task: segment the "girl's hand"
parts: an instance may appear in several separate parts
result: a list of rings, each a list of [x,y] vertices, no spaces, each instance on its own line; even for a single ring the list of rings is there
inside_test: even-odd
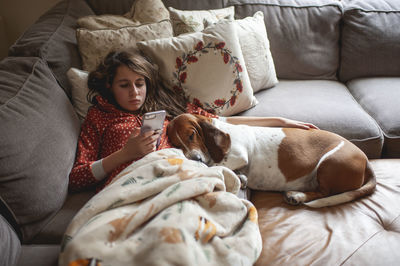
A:
[[[319,129],[318,127],[310,123],[307,123],[298,121],[285,118],[281,118],[282,127],[298,128],[303,129]]]
[[[140,135],[140,129],[136,128],[128,139],[127,143],[124,146],[121,151],[123,152],[126,157],[127,161],[133,160],[146,155],[156,150],[157,139],[159,138],[160,134],[153,131],[150,131]]]

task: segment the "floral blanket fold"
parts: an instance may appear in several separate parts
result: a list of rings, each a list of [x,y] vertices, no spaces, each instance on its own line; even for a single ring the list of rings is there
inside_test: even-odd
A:
[[[186,159],[179,149],[164,149],[150,154],[129,166],[116,177],[113,182],[92,198],[73,218],[64,235],[59,258],[59,265],[211,265],[252,265],[260,255],[262,243],[257,221],[257,211],[250,201],[238,198],[235,194],[239,190],[240,182],[237,176],[230,170],[222,166],[208,167],[202,163]]]

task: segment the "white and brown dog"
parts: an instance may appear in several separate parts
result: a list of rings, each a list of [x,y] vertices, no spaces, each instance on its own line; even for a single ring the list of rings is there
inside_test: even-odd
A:
[[[209,165],[222,165],[246,175],[248,179],[248,187],[255,190],[281,191],[285,192],[285,200],[292,205],[303,204],[314,208],[344,203],[372,193],[376,186],[375,176],[366,156],[358,147],[339,135],[323,130],[268,127],[258,127],[230,124],[217,119],[213,119],[198,115],[184,114],[172,120],[168,126],[167,133],[172,144],[178,148],[182,149],[187,158],[201,161]]]

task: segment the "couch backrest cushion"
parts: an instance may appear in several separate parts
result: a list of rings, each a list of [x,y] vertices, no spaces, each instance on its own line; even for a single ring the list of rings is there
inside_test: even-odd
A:
[[[227,6],[234,5],[236,17],[241,18],[253,15],[256,11],[260,10],[264,12],[264,17],[272,54],[274,61],[278,78],[289,79],[330,79],[335,80],[339,64],[339,40],[340,34],[339,27],[339,23],[342,16],[342,6],[340,2],[335,0],[227,0]]]
[[[116,0],[112,1],[108,0],[86,0],[89,5],[97,15],[106,14],[113,14],[122,15],[128,12],[131,8],[135,0]],[[204,10],[222,8],[224,7],[224,0],[162,0],[166,7],[171,7],[184,10]]]
[[[55,79],[45,61],[39,58],[27,57],[8,57],[0,62],[0,125],[1,129],[0,146],[0,196],[13,214],[22,232],[22,241],[27,242],[36,234],[61,207],[66,197],[68,185],[68,176],[74,160],[77,141],[80,126],[79,121],[68,98]]]
[[[46,61],[60,84],[69,96],[70,90],[70,85],[66,73],[70,67],[81,68],[81,61],[77,47],[76,34],[76,19],[82,16],[94,14],[84,0],[63,0],[43,15],[30,27],[24,33],[9,50],[9,56],[27,56],[40,57]]]
[[[163,0],[164,3],[166,7],[172,7],[177,9],[186,10],[202,10],[219,9],[225,7],[223,3],[227,0]]]
[[[85,0],[92,9],[96,15],[109,14],[122,15],[128,12],[131,8],[135,0],[112,0],[114,1],[106,0]]]
[[[400,1],[386,0],[373,0],[351,1],[346,1],[343,20],[341,64],[339,78],[343,81],[347,81],[356,78],[376,76],[400,76]]]
[[[0,251],[1,249],[0,258],[0,265],[16,265],[21,249],[21,245],[19,240],[16,234],[10,225],[4,217],[0,214]]]

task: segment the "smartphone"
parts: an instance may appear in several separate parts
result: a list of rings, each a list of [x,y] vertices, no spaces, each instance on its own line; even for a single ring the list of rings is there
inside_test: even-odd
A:
[[[144,114],[143,117],[141,129],[141,134],[152,130],[157,131],[161,134],[157,141],[157,148],[160,142],[160,139],[163,128],[164,121],[166,116],[166,112],[165,110],[161,110],[159,111],[149,112]]]

